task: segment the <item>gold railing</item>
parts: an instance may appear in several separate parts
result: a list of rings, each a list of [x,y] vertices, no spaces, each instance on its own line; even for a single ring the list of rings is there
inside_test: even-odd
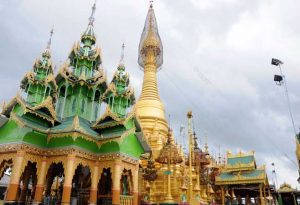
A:
[[[133,196],[127,195],[121,195],[120,198],[120,204],[123,205],[133,205]]]

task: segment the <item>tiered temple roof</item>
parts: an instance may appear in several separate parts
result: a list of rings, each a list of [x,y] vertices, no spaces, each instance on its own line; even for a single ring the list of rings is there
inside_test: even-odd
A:
[[[95,6],[94,4],[87,28],[81,36],[80,41],[73,47],[69,56],[69,61],[64,64],[59,71],[55,78],[54,75],[51,58],[51,53],[50,48],[53,31],[52,29],[47,46],[40,59],[35,62],[33,67],[33,71],[28,73],[21,82],[21,89],[28,95],[23,98],[19,94],[6,105],[4,107],[1,114],[0,139],[0,145],[12,142],[16,144],[25,144],[45,149],[51,148],[68,149],[71,147],[76,147],[80,149],[96,155],[108,153],[120,153],[138,159],[140,155],[146,151],[150,151],[148,144],[144,141],[139,123],[135,117],[135,112],[130,110],[135,101],[134,93],[129,84],[129,74],[125,72],[124,58],[124,54],[109,86],[107,86],[106,78],[101,67],[101,59],[100,48],[96,46],[96,38],[93,25],[94,19]],[[103,103],[106,108],[101,110]]]
[[[266,173],[265,166],[257,167],[254,155],[254,151],[250,151],[252,152],[246,153],[239,152],[238,154],[234,155],[229,152],[227,154],[227,161],[226,165],[222,168],[220,173],[216,178],[216,185],[224,185],[247,184],[268,184],[267,174]]]

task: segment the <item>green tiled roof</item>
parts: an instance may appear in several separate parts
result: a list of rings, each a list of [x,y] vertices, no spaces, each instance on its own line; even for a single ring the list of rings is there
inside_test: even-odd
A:
[[[244,172],[240,173],[240,176],[243,177],[252,178],[256,178],[263,173],[264,173],[264,170],[255,170],[248,172]],[[232,179],[238,175],[236,174],[231,173],[233,172],[224,172],[219,175],[220,179],[225,179],[229,180]]]
[[[216,185],[224,185],[243,184],[250,184],[265,183],[265,182],[267,179],[265,169],[255,169],[257,170],[247,171],[231,172],[227,172],[225,171],[220,173],[216,178]]]
[[[230,158],[227,159],[227,164],[233,166],[233,165],[242,164],[249,164],[254,162],[255,160],[253,155],[251,156],[245,156]]]
[[[15,115],[15,117],[22,121],[25,125],[31,128],[40,130],[41,131],[46,133],[48,128],[49,127],[43,126],[43,125],[31,120],[27,118]]]
[[[126,129],[115,129],[111,128],[108,130],[102,130],[100,134],[91,128],[91,123],[87,120],[78,116],[79,122],[79,130],[74,130],[73,125],[74,117],[69,117],[65,119],[62,123],[52,128],[51,127],[50,133],[61,133],[68,132],[79,131],[83,133],[93,137],[99,140],[103,140],[109,138],[114,138],[120,136],[125,132],[126,132]],[[115,121],[111,121],[112,124]]]
[[[60,133],[76,131],[76,130],[73,129],[73,122],[75,117],[73,116],[74,117],[69,117],[62,121],[62,123],[50,129],[50,133]],[[85,134],[92,136],[98,139],[99,138],[100,138],[99,134],[97,132],[90,128],[91,125],[89,121],[83,118],[79,117],[78,116],[79,122],[80,131],[81,131]]]

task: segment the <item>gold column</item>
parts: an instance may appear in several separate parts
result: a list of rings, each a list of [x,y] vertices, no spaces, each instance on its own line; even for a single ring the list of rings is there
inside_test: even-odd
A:
[[[24,167],[22,167],[24,159],[25,152],[23,151],[18,151],[13,161],[13,167],[9,185],[8,186],[7,194],[6,197],[5,201],[8,202],[14,202],[17,200],[17,196],[20,180],[21,175],[23,170],[21,169]]]
[[[164,203],[165,202],[173,202],[173,198],[171,192],[171,173],[168,173],[167,178],[167,195],[166,195]],[[170,160],[170,156],[167,158],[169,158],[168,161],[168,171],[171,172]]]
[[[33,204],[38,204],[42,203],[43,197],[44,185],[45,187],[46,171],[47,159],[48,158],[44,157],[38,171],[38,178],[36,187],[35,192],[34,200]]]
[[[72,185],[72,181],[75,169],[74,165],[75,163],[75,155],[71,154],[69,155],[68,155],[66,164],[65,173],[65,179],[63,188],[62,203],[60,204],[65,205],[69,205],[70,203],[71,193]]]
[[[192,172],[192,148],[193,150],[192,141],[193,141],[192,138],[192,113],[190,110],[187,114],[188,120],[188,127],[189,143],[189,177],[190,181],[189,188],[189,202],[191,203],[193,196],[193,190],[192,192],[193,187]]]
[[[224,190],[224,186],[221,186],[221,204],[224,205],[225,205],[225,197]]]
[[[113,179],[112,196],[112,204],[115,205],[120,205],[120,188],[121,172],[121,160],[116,160],[114,165],[113,172]]]
[[[294,204],[297,205],[298,204],[297,201],[295,194],[296,193],[292,193],[293,197]]]
[[[138,191],[139,175],[139,165],[136,165],[133,171],[133,205],[138,205],[138,199],[139,195]]]
[[[98,162],[95,162],[94,169],[93,167],[93,172],[91,184],[90,195],[90,205],[96,205],[97,203],[97,192],[99,177],[99,166]]]
[[[250,205],[251,202],[250,199],[249,195],[246,195],[246,205]]]
[[[269,185],[268,189],[269,203],[270,205],[272,202],[272,200],[273,198],[271,194],[270,187]]]
[[[264,185],[263,187],[263,191],[264,201],[266,205],[266,199],[267,201],[266,194],[266,190],[264,189],[266,189]]]
[[[266,204],[263,202],[265,202],[263,196],[263,190],[262,189],[263,185],[261,183],[259,187],[260,189],[260,204],[262,205]]]

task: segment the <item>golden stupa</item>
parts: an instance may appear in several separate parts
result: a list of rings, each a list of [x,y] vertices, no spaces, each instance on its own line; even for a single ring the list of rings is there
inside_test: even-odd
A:
[[[144,73],[143,85],[141,95],[135,106],[136,115],[139,119],[144,133],[147,140],[152,149],[153,154],[155,159],[159,152],[159,150],[163,147],[163,143],[166,141],[168,130],[168,125],[165,117],[165,113],[164,106],[159,96],[157,84],[157,78],[156,74],[163,62],[163,49],[161,40],[159,35],[155,16],[152,4],[150,6],[145,23],[144,29],[140,40],[139,49],[139,57],[138,61]]]

